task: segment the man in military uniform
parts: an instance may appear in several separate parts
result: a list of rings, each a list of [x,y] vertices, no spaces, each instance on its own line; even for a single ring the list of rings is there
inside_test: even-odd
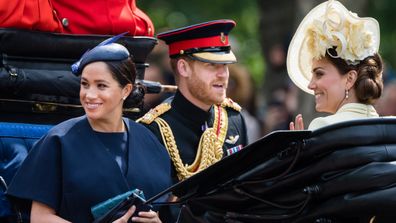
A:
[[[247,144],[246,128],[244,120],[240,113],[241,107],[230,99],[226,98],[226,90],[228,83],[229,72],[227,64],[235,63],[236,59],[229,43],[228,34],[235,25],[233,20],[217,20],[186,27],[158,34],[158,38],[166,42],[169,47],[169,54],[178,89],[171,103],[163,103],[152,109],[138,121],[148,126],[165,146],[173,162],[175,183],[185,179],[202,170],[226,156],[238,151]]]

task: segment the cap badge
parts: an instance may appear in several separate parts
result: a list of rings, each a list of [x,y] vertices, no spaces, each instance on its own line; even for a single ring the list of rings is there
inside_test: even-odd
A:
[[[221,33],[220,40],[224,45],[226,42],[226,37],[222,31]]]

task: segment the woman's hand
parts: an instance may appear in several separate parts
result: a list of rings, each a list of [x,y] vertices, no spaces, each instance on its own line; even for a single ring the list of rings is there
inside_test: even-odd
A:
[[[132,216],[137,209],[136,208],[134,204],[122,217],[113,222],[114,223],[127,223],[130,218],[132,217],[131,221],[133,222],[152,223],[161,223],[161,221],[157,213],[151,210],[147,212],[142,211],[138,213],[138,216],[133,217]]]
[[[132,222],[136,222],[153,223],[161,223],[161,221],[157,213],[151,210],[147,212],[142,211],[138,213],[138,216],[136,216],[132,217]]]
[[[126,213],[120,218],[115,221],[112,222],[115,223],[127,223],[128,221],[132,216],[136,209],[136,208],[133,204]]]
[[[304,127],[303,118],[301,114],[298,114],[295,118],[295,122],[290,122],[289,126],[289,130],[304,130]]]
[[[70,222],[57,216],[55,210],[47,205],[39,202],[37,201],[32,201],[30,220],[31,223],[58,223],[70,223]]]

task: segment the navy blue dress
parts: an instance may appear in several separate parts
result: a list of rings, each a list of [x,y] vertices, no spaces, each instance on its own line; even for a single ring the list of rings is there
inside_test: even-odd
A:
[[[75,223],[85,223],[94,221],[89,209],[94,205],[107,199],[136,188],[143,190],[147,199],[171,186],[171,162],[166,150],[151,132],[143,126],[128,119],[124,119],[129,133],[128,145],[127,170],[125,176],[116,161],[90,126],[86,117],[82,116],[61,123],[50,130],[47,135],[40,139],[32,149],[11,183],[7,194],[14,197],[41,202],[54,209],[58,216]]]

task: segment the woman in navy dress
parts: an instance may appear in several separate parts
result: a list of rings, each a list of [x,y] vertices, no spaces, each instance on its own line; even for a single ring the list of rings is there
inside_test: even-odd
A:
[[[136,74],[135,66],[127,49],[122,45],[115,43],[102,43],[83,55],[81,59],[72,66],[73,73],[81,76],[80,100],[85,112],[84,116],[71,119],[55,126],[43,137],[37,142],[14,178],[7,192],[11,197],[31,201],[31,222],[66,222],[85,223],[94,221],[90,207],[115,196],[137,188],[143,191],[146,197],[150,197],[171,186],[170,167],[171,163],[166,150],[157,140],[155,136],[143,126],[122,116],[123,103],[135,88],[139,86],[134,86]],[[136,217],[131,217],[136,208],[132,206],[127,213],[115,222],[126,222],[130,220],[134,222],[161,222],[156,211],[140,211]]]

